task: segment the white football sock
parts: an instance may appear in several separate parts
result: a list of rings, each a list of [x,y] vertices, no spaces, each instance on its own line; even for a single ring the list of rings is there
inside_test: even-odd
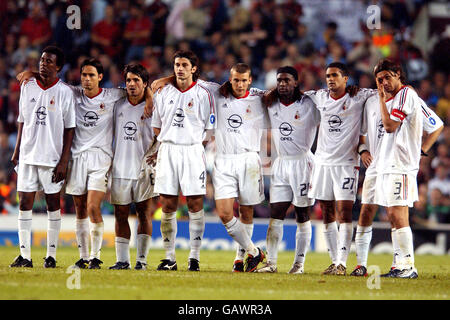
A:
[[[18,219],[18,231],[20,251],[21,256],[25,259],[31,260],[31,241],[32,219],[32,210],[23,211],[19,210]]]
[[[104,228],[104,224],[105,223],[101,222],[99,223],[90,223],[90,224],[91,248],[90,259],[91,259],[95,258],[100,259],[100,253],[102,245]]]
[[[346,262],[350,251],[353,233],[353,227],[351,222],[349,223],[342,223],[339,225],[338,240],[338,263],[344,265],[342,266],[346,267]]]
[[[147,264],[147,256],[149,251],[150,245],[151,236],[147,234],[138,234],[137,237],[137,252],[136,261],[139,262]]]
[[[337,265],[337,254],[338,236],[338,232],[336,220],[335,222],[324,224],[324,234],[328,252],[333,264]]]
[[[396,234],[397,232],[397,238],[400,251],[400,262],[402,266],[402,269],[409,268],[414,268],[414,259],[413,238],[412,231],[410,227],[402,227],[404,228],[397,229]]]
[[[244,248],[239,245],[236,251],[236,254],[235,261],[238,260],[243,260],[246,252]],[[253,223],[249,224],[242,223],[244,228],[246,231],[250,239],[251,240],[253,233],[254,228],[254,224]]]
[[[56,259],[56,253],[58,242],[59,235],[61,227],[61,215],[60,210],[55,210],[57,211],[47,211],[48,215],[48,219],[47,242],[47,257],[51,256]]]
[[[283,227],[284,221],[279,219],[275,219],[271,218],[269,222],[266,239],[267,251],[267,262],[273,265],[277,265],[278,249],[283,237]]]
[[[117,262],[125,262],[130,263],[130,262],[129,241],[131,240],[125,238],[119,237],[115,237],[115,245]]]
[[[296,262],[304,264],[306,255],[309,249],[311,241],[312,233],[311,221],[307,221],[303,223],[297,223],[296,240],[296,246],[294,263]]]
[[[372,236],[372,226],[363,226],[357,225],[357,228],[355,238],[357,264],[361,266],[367,267],[367,263],[369,248]]]
[[[197,259],[199,262],[200,258],[200,250],[203,237],[205,228],[205,222],[204,211],[203,209],[195,213],[189,212],[189,223],[190,245],[190,251],[189,258]]]
[[[163,241],[163,246],[166,252],[166,259],[173,261],[175,261],[175,242],[177,231],[177,227],[176,212],[168,213],[162,212],[161,219],[161,223],[160,228]]]
[[[89,221],[88,217],[83,219],[76,219],[76,227],[75,229],[78,248],[80,256],[80,258],[84,260],[88,260],[89,256]]]
[[[397,266],[400,260],[400,254],[401,254],[398,242],[397,233],[397,232],[396,228],[392,228],[391,231],[391,236],[393,248],[393,259],[392,263],[391,268],[397,268]]]
[[[248,253],[254,256],[258,255],[259,252],[257,248],[256,248],[246,232],[244,227],[242,223],[235,217],[233,217],[232,220],[224,224],[225,227],[229,235],[240,245],[245,248]]]

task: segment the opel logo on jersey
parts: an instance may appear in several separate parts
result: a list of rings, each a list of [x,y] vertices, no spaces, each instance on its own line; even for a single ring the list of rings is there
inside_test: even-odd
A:
[[[84,116],[84,122],[85,120],[84,126],[89,127],[87,126],[93,127],[91,126],[96,126],[96,123],[99,119],[98,114],[92,111],[88,111]]]
[[[123,128],[124,128],[125,133],[127,136],[131,136],[135,134],[137,130],[137,127],[135,123],[131,121],[127,122]]]
[[[242,123],[242,118],[238,115],[237,114],[233,114],[227,119],[229,126],[235,129],[240,127],[241,126],[243,122]]]
[[[174,120],[177,122],[181,122],[183,121],[185,116],[184,117],[184,113],[183,109],[179,108],[177,108],[175,114]]]
[[[279,127],[280,133],[284,136],[288,136],[292,133],[293,129],[292,127],[289,123],[285,122],[282,122]]]
[[[338,128],[341,126],[342,122],[342,121],[340,117],[336,115],[333,115],[329,118],[328,123],[330,127],[329,132],[338,132],[342,131]]]
[[[41,120],[45,120],[45,119],[47,115],[46,111],[46,107],[42,106],[38,108],[36,112],[35,112],[38,119]]]

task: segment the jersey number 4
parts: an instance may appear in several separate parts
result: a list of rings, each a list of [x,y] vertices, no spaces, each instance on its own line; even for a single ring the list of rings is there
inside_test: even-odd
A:
[[[199,177],[199,181],[200,180],[202,181],[202,185],[201,188],[205,188],[206,173],[204,170]]]

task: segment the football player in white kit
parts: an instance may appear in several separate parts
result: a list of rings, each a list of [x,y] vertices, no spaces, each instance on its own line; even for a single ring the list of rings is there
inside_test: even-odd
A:
[[[150,118],[141,119],[145,108],[145,92],[149,79],[149,74],[143,66],[138,64],[130,64],[125,67],[124,72],[127,90],[127,95],[115,103],[114,122],[114,155],[112,169],[111,202],[114,206],[116,236],[115,241],[117,262],[110,269],[130,269],[130,261],[129,244],[131,232],[128,220],[131,204],[135,203],[138,222],[136,244],[137,242],[136,270],[145,270],[147,265],[147,256],[149,249],[152,231],[152,215],[157,206],[157,196],[154,192],[154,168],[147,164],[146,155],[154,143],[154,136]]]
[[[397,242],[399,255],[396,262],[396,269],[401,270],[393,273],[391,277],[406,278],[418,278],[418,272],[414,265],[413,235],[409,223],[409,209],[418,198],[418,194],[416,177],[418,172],[421,152],[423,125],[421,102],[416,92],[405,85],[405,78],[401,68],[398,64],[387,59],[383,59],[375,66],[374,73],[378,89],[380,112],[385,133],[381,139],[379,150],[379,157],[376,165],[377,173],[374,203],[386,207],[391,223],[395,229],[395,237]],[[387,93],[392,97],[386,100]]]
[[[321,274],[346,275],[346,262],[350,249],[353,232],[352,217],[352,207],[356,198],[359,170],[360,155],[356,152],[359,142],[363,111],[363,107],[368,97],[375,94],[374,90],[366,89],[360,89],[353,97],[346,91],[346,85],[348,78],[348,71],[346,65],[339,62],[333,62],[326,67],[326,80],[328,89],[323,89],[306,93],[313,101],[320,112],[321,118],[314,166],[308,196],[319,201],[322,210],[324,226],[324,234],[332,264]],[[335,219],[339,222],[339,230]]]
[[[379,206],[375,202],[375,197],[377,173],[377,166],[379,155],[380,142],[385,133],[381,117],[379,101],[379,95],[374,95],[368,99],[365,105],[364,112],[363,127],[362,131],[367,133],[364,143],[359,146],[359,151],[363,163],[367,168],[365,175],[362,193],[361,208],[355,238],[357,265],[350,276],[367,276],[367,261],[370,243],[372,236],[372,223]],[[422,145],[422,150],[425,154],[437,139],[443,129],[443,122],[426,104],[423,100],[419,98],[422,110],[423,129],[428,135]],[[382,276],[390,276],[399,272],[396,266],[399,253],[396,238],[396,228],[392,226],[391,234],[394,251],[394,256],[390,272]]]
[[[101,263],[100,254],[103,238],[104,225],[101,213],[101,203],[107,190],[108,180],[113,154],[112,146],[114,122],[114,103],[126,95],[126,91],[122,89],[106,88],[101,88],[99,84],[103,77],[103,67],[97,59],[91,58],[84,60],[80,67],[81,79],[81,87],[73,87],[76,103],[77,126],[75,130],[75,135],[72,147],[72,158],[69,164],[69,170],[66,188],[66,193],[71,194],[74,201],[77,220],[75,229],[80,258],[74,265],[80,268],[99,269]],[[89,235],[90,237],[91,252],[89,256]]]
[[[177,230],[176,214],[180,189],[186,198],[189,213],[190,251],[188,265],[188,271],[199,271],[200,251],[205,225],[203,206],[203,197],[206,193],[206,161],[203,143],[208,139],[206,131],[215,128],[215,99],[212,93],[204,86],[197,82],[199,71],[199,64],[197,56],[192,51],[177,51],[173,58],[176,83],[167,85],[158,93],[154,97],[154,109],[152,121],[152,126],[160,144],[158,151],[156,167],[155,192],[160,194],[160,200],[162,205],[161,232],[166,253],[166,258],[162,260],[157,270],[177,270],[175,254],[175,242]]]
[[[287,66],[277,69],[277,90],[272,93],[273,97],[268,98],[268,110],[271,123],[272,138],[278,155],[272,166],[270,191],[271,217],[267,233],[267,265],[257,270],[257,272],[277,272],[277,264],[278,248],[283,236],[283,221],[290,204],[294,205],[297,225],[295,258],[292,266],[288,273],[293,274],[303,274],[305,258],[311,241],[312,229],[309,215],[311,207],[314,203],[314,199],[308,198],[309,182],[314,163],[314,159],[311,150],[320,120],[320,114],[310,98],[301,93],[298,83],[298,74],[295,68]]]
[[[255,246],[251,239],[253,232],[253,206],[261,203],[264,199],[264,190],[261,160],[259,155],[263,130],[268,128],[268,116],[261,99],[262,91],[256,90],[248,91],[252,81],[251,70],[247,64],[239,63],[231,68],[229,81],[222,85],[217,100],[217,127],[215,131],[216,154],[212,176],[215,193],[216,208],[219,216],[228,233],[239,245],[233,265],[233,272],[253,272],[264,258],[264,252]],[[240,220],[234,217],[233,205],[236,197],[239,201]],[[247,252],[247,257],[244,271],[244,257]]]
[[[10,266],[15,267],[32,267],[31,250],[31,240],[32,208],[36,192],[43,190],[46,198],[48,215],[47,252],[43,268],[56,268],[56,252],[61,224],[60,201],[60,191],[66,178],[67,168],[70,157],[70,152],[75,126],[75,102],[73,93],[69,86],[60,80],[57,75],[64,64],[64,55],[60,48],[50,46],[43,49],[39,64],[39,80],[34,78],[22,85],[19,104],[18,133],[16,145],[12,160],[18,167],[18,174],[17,189],[19,196],[19,207],[18,226],[20,254]]]

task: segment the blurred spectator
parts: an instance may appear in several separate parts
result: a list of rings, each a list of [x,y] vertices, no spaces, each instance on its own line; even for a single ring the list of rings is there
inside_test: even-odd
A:
[[[450,180],[448,172],[449,168],[442,164],[440,164],[436,167],[435,172],[435,177],[431,179],[428,183],[428,196],[431,196],[431,192],[435,189],[438,189],[444,197],[450,197]]]
[[[23,35],[19,37],[18,43],[18,47],[14,52],[11,58],[11,62],[13,65],[20,64],[24,65],[26,62],[28,55],[30,51],[28,39],[27,35]]]
[[[104,52],[109,55],[114,59],[120,51],[119,43],[117,40],[120,36],[121,33],[120,26],[114,19],[115,15],[113,6],[107,5],[105,9],[104,19],[98,22],[93,26],[92,33],[92,43],[101,47]]]
[[[450,111],[450,82],[449,82],[445,85],[444,89],[444,93],[442,97],[437,101],[436,106],[436,114],[442,119],[446,119]]]
[[[159,0],[155,0],[148,8],[148,12],[152,21],[154,25],[153,30],[151,34],[150,43],[153,48],[157,50],[160,55],[165,45],[166,37],[166,22],[169,15],[169,9],[167,5],[163,1]]]
[[[152,24],[149,18],[145,16],[145,12],[141,6],[133,2],[130,6],[130,17],[125,27],[124,33],[123,35],[125,40],[128,40],[128,49],[127,47],[125,62],[128,63],[132,60],[138,60],[142,59],[144,47],[148,44],[152,28]]]
[[[184,27],[184,35],[183,39],[187,40],[190,44],[193,51],[200,53],[202,48],[205,46],[205,32],[207,28],[210,21],[206,11],[204,7],[205,0],[191,0],[190,6],[183,11],[181,17]]]
[[[428,218],[431,223],[450,223],[450,205],[449,198],[444,196],[440,190],[436,188],[436,189],[431,190],[430,201],[427,210]]]
[[[44,6],[42,2],[38,0],[35,0],[30,2],[29,6],[30,10],[28,17],[23,21],[21,26],[20,33],[27,36],[30,42],[31,46],[40,51],[43,47],[50,39],[52,34],[52,30],[48,19],[46,15]]]
[[[5,171],[8,175],[12,172],[13,166],[11,159],[14,149],[9,145],[8,138],[8,134],[4,132],[0,134],[0,170]]]

